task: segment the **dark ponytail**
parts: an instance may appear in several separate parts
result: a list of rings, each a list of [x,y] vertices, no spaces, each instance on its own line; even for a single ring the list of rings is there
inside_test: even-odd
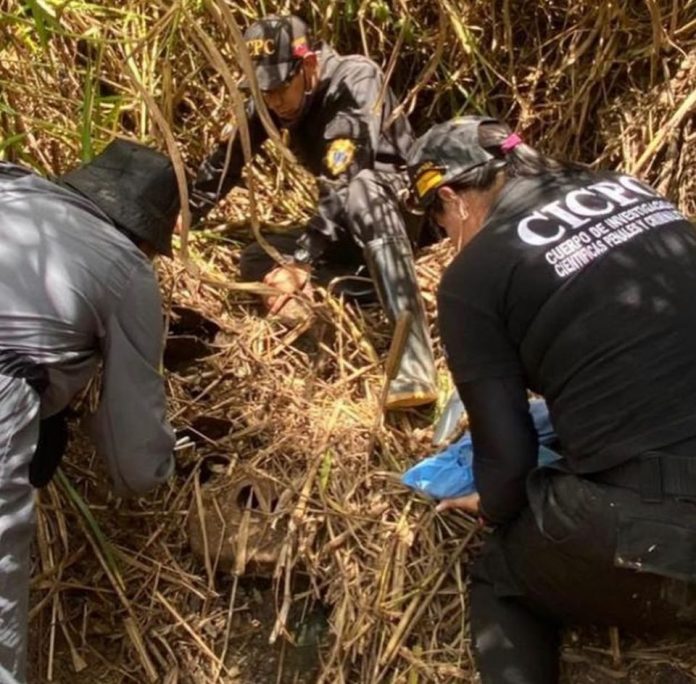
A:
[[[480,123],[478,130],[479,145],[495,158],[467,172],[452,182],[446,184],[456,192],[472,188],[483,191],[491,187],[502,170],[507,178],[530,177],[548,173],[559,173],[586,168],[579,164],[559,161],[544,155],[522,141],[506,124],[496,121],[489,121]],[[432,206],[432,211],[439,212],[443,209],[439,196],[435,196]]]

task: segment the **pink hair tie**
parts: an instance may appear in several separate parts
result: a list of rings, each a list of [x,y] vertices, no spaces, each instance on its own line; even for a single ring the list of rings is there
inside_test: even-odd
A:
[[[516,133],[512,133],[506,137],[501,144],[500,147],[502,153],[506,154],[514,150],[517,146],[523,142],[520,136]]]

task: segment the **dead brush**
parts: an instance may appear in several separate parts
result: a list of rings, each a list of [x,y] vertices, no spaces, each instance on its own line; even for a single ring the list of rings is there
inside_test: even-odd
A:
[[[359,311],[323,292],[316,295],[313,330],[288,328],[259,316],[253,295],[263,288],[236,284],[239,249],[252,235],[302,224],[311,213],[315,190],[278,137],[246,171],[253,193],[234,191],[201,231],[189,234],[188,259],[160,266],[167,315],[176,318],[173,305],[191,307],[220,326],[204,358],[166,375],[174,424],[193,438],[178,454],[177,475],[169,486],[142,500],[118,503],[106,491],[90,448],[77,437],[61,477],[41,495],[31,617],[36,681],[109,682],[249,682],[242,617],[251,611],[235,577],[230,586],[215,576],[215,565],[195,562],[186,537],[186,520],[207,476],[225,477],[240,467],[270,476],[282,495],[275,514],[289,525],[276,569],[273,638],[291,640],[290,609],[320,601],[330,605],[329,636],[323,647],[319,681],[352,683],[472,681],[472,664],[466,627],[466,561],[480,541],[474,522],[461,515],[435,516],[432,505],[404,492],[395,475],[429,450],[430,415],[391,415],[371,440],[389,334],[376,310]],[[103,3],[8,0],[0,5],[0,150],[4,158],[55,174],[90,156],[115,135],[132,136],[181,153],[177,166],[182,182],[233,121],[242,99],[235,84],[246,63],[236,32],[263,11],[297,11],[341,51],[365,53],[384,66],[417,131],[460,113],[489,112],[516,124],[526,140],[553,155],[640,173],[695,215],[696,163],[693,151],[695,108],[696,1],[653,0],[643,3],[483,0],[301,2],[192,0]],[[569,674],[580,660],[607,677],[622,678],[647,663],[668,663],[683,673],[694,672],[696,656],[674,638],[652,646],[603,635],[568,640],[565,653]],[[443,244],[421,256],[417,266],[436,338],[434,290],[450,254]],[[213,437],[201,428],[200,416],[230,423],[226,435]],[[439,354],[443,398],[449,379]],[[308,580],[303,590],[295,587],[298,576]]]

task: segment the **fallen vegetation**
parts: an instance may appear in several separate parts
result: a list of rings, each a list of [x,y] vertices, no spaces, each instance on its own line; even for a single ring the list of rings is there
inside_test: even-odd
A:
[[[271,143],[248,171],[256,198],[236,189],[202,231],[189,234],[188,259],[160,265],[170,331],[166,375],[173,423],[181,435],[176,476],[170,485],[144,500],[116,501],[108,492],[92,452],[75,427],[72,448],[60,478],[41,494],[31,609],[35,681],[107,682],[243,682],[310,681],[351,683],[472,681],[472,664],[466,627],[466,559],[479,546],[482,532],[464,515],[435,515],[431,504],[407,493],[396,475],[429,451],[433,414],[409,412],[375,423],[389,334],[378,309],[355,310],[324,291],[312,303],[312,323],[292,327],[260,315],[252,290],[235,285],[239,251],[256,229],[281,230],[300,224],[311,213],[314,183]],[[625,2],[472,0],[299,2],[197,0],[104,2],[8,1],[0,9],[0,149],[4,158],[56,175],[97,151],[115,135],[130,135],[177,153],[179,170],[191,173],[231,119],[239,69],[232,31],[265,10],[298,11],[341,51],[368,54],[387,69],[417,131],[459,113],[488,111],[516,124],[526,139],[552,154],[640,174],[696,216],[696,1]],[[696,675],[696,653],[677,635],[647,644],[613,632],[569,634],[564,651],[567,681],[691,681]],[[443,243],[417,260],[435,338],[434,290],[450,249]],[[229,489],[239,505],[239,518],[215,508]],[[450,386],[442,356],[438,356],[443,401]],[[223,555],[222,541],[235,523],[233,554]],[[272,577],[251,582],[243,574],[253,568]],[[247,485],[260,480],[258,497]]]

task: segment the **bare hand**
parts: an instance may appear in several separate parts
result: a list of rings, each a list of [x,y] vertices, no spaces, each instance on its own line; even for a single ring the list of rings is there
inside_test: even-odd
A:
[[[480,512],[480,495],[475,491],[474,493],[460,497],[449,499],[442,499],[436,508],[437,513],[450,509],[458,509],[471,514],[478,516]]]
[[[290,264],[277,267],[268,273],[264,278],[264,283],[279,290],[279,295],[265,297],[265,302],[270,312],[274,314],[279,312],[291,298],[293,294],[300,292],[309,293],[310,289],[310,270],[308,266],[297,264]]]

